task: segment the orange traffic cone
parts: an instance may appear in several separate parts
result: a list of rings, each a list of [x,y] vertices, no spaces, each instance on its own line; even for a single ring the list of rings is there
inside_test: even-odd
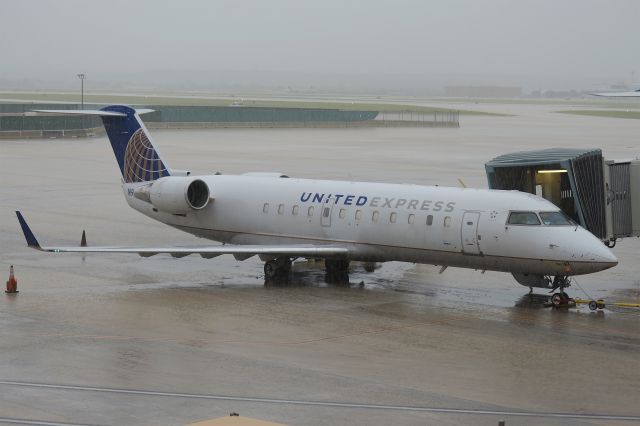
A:
[[[14,268],[12,264],[10,267],[10,274],[9,279],[6,283],[6,290],[5,292],[10,294],[13,293],[18,293],[17,286],[17,281],[14,275]]]

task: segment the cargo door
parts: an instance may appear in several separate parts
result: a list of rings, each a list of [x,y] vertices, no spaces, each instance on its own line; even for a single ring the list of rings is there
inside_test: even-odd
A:
[[[478,241],[478,225],[480,214],[479,212],[464,212],[461,228],[461,240],[463,253],[476,255],[480,253]]]

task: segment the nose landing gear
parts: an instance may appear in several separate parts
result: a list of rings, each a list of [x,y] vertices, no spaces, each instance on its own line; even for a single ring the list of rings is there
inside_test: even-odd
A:
[[[554,293],[550,300],[552,306],[557,308],[575,305],[574,300],[568,296],[564,289],[571,285],[570,278],[567,276],[561,276],[559,275],[554,278],[551,290],[552,292],[559,289],[559,292]]]

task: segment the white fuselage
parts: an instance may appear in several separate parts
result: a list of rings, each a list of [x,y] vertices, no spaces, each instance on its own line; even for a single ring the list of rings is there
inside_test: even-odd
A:
[[[507,219],[511,211],[559,211],[556,206],[539,197],[522,192],[410,185],[317,180],[241,175],[212,175],[197,177],[208,184],[212,200],[205,208],[181,215],[159,212],[150,204],[134,197],[132,189],[141,184],[124,184],[124,192],[129,205],[147,216],[197,236],[231,244],[294,244],[337,245],[349,247],[351,260],[370,261],[401,261],[509,272],[546,275],[572,275],[590,273],[608,268],[618,263],[614,255],[593,235],[579,226],[507,225]]]

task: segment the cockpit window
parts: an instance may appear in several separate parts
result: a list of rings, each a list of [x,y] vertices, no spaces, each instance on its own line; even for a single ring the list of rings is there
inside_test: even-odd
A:
[[[540,225],[540,221],[536,213],[532,212],[511,212],[508,219],[508,224],[513,225]]]
[[[560,225],[576,225],[573,221],[561,211],[554,212],[540,212],[539,214],[542,221],[545,225],[557,226]]]

